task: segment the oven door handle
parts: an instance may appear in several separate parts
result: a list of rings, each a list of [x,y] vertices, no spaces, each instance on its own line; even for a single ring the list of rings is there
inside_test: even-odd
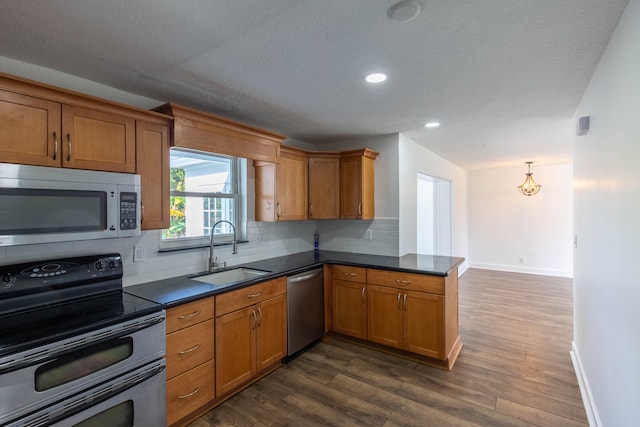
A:
[[[82,339],[72,338],[26,351],[24,355],[18,359],[11,357],[0,358],[0,374],[19,369],[27,366],[34,365],[44,360],[48,360],[87,347],[109,340],[123,337],[165,321],[165,312],[164,310],[148,315],[142,319],[135,319],[107,327],[100,330],[83,334]]]

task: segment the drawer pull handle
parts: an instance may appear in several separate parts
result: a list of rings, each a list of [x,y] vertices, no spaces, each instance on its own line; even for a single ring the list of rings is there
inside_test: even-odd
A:
[[[182,320],[192,318],[199,315],[201,312],[198,310],[191,314],[186,315],[182,315],[178,316],[178,319]]]
[[[356,276],[356,273],[352,273],[344,272],[343,275],[348,277],[352,277]]]
[[[401,280],[397,279],[395,280],[397,284],[403,285],[407,285],[411,284],[411,281],[409,280]]]
[[[397,295],[398,310],[402,311],[401,304],[401,295],[400,291]]]
[[[261,309],[262,308],[258,307],[258,320],[257,327],[260,327],[262,322],[262,314]]]
[[[252,329],[256,329],[257,325],[257,316],[255,310],[252,310]]]
[[[361,291],[361,294],[362,302],[365,303],[365,288],[363,287]]]
[[[406,313],[407,309],[407,295],[405,292],[404,297],[404,310]]]
[[[247,295],[247,298],[253,298],[260,297],[262,294],[262,292],[258,293],[252,294]]]
[[[178,352],[178,355],[182,355],[190,353],[200,348],[201,346],[201,344],[197,344],[197,345],[189,349]]]
[[[200,391],[200,387],[198,387],[192,392],[184,395],[178,396],[178,399],[183,399],[188,398],[196,394]]]

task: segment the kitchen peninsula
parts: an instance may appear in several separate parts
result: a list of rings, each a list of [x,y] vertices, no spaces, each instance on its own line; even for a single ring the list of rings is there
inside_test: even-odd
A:
[[[410,254],[398,257],[328,251],[310,251],[229,267],[259,270],[264,274],[220,285],[216,285],[196,280],[199,274],[176,277],[125,287],[125,292],[162,304],[167,311],[167,421],[170,426],[184,425],[281,366],[287,343],[286,277],[321,267],[324,272],[324,304],[325,332],[332,336],[450,370],[462,347],[458,332],[458,268],[464,258]]]

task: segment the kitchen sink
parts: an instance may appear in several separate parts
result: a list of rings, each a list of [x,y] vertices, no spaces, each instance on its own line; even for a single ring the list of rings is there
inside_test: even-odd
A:
[[[239,282],[256,278],[260,276],[268,274],[270,272],[243,267],[216,272],[194,277],[191,279],[198,281],[215,285],[224,285],[232,283]]]

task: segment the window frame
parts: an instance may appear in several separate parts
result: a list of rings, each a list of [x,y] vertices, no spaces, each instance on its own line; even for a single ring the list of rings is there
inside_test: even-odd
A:
[[[203,202],[207,198],[230,199],[234,200],[234,209],[232,222],[236,229],[236,237],[237,241],[244,240],[246,228],[244,224],[246,217],[245,211],[246,197],[242,190],[246,179],[246,166],[242,164],[247,160],[240,157],[228,155],[181,148],[177,148],[171,147],[172,150],[184,152],[191,152],[206,156],[210,156],[216,158],[230,159],[231,193],[213,192],[207,193],[188,191],[178,191],[174,190],[170,191],[170,197],[192,197],[201,198]],[[167,251],[207,247],[210,245],[211,235],[174,238],[165,239],[161,232],[159,238],[160,239],[159,246],[160,251]],[[230,244],[233,240],[233,233],[215,233],[215,245]]]

